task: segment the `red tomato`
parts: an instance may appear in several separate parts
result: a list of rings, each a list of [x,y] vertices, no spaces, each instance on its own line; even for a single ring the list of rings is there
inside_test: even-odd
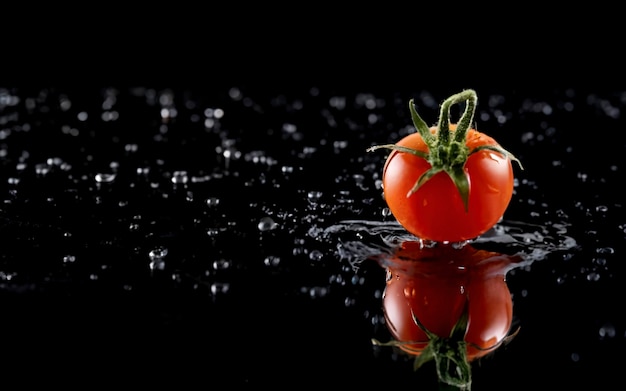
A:
[[[428,248],[417,241],[404,243],[392,257],[384,258],[378,262],[387,269],[387,279],[383,299],[383,309],[388,329],[400,348],[411,355],[419,356],[433,340],[433,336],[449,342],[463,342],[468,363],[493,351],[509,336],[513,317],[513,303],[506,281],[506,273],[515,266],[519,258],[477,249],[467,244],[461,249],[444,244]],[[453,330],[464,314],[468,322],[461,335],[462,341],[449,341]]]
[[[408,193],[421,175],[432,167],[427,160],[417,156],[395,150],[388,156],[383,172],[383,187],[385,200],[391,212],[401,225],[418,238],[435,241],[458,242],[472,239],[491,229],[502,217],[512,197],[514,185],[514,178],[511,160],[506,156],[490,150],[482,150],[469,156],[464,168],[470,182],[468,206],[466,211],[460,194],[450,177],[443,170],[436,174],[415,193],[407,197]],[[495,140],[471,128],[467,135],[467,146],[472,149],[480,145],[497,145]],[[401,140],[396,144],[426,152],[428,148],[419,133],[412,133]]]
[[[514,187],[514,176],[511,162],[517,159],[503,148],[492,138],[470,127],[476,99],[474,91],[468,90],[449,98],[444,103],[438,125],[429,128],[417,114],[411,100],[410,105],[414,123],[419,132],[410,134],[393,145],[373,146],[370,151],[382,148],[393,149],[385,161],[382,179],[385,200],[392,214],[406,230],[421,239],[439,242],[460,242],[473,239],[488,231],[501,219],[511,200]],[[449,105],[463,100],[468,100],[466,111],[458,124],[450,124],[448,116]]]

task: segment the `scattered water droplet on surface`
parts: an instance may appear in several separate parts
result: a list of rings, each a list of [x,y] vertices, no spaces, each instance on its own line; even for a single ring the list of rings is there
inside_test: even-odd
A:
[[[278,225],[271,217],[267,216],[260,219],[258,225],[258,229],[263,232],[264,231],[268,231],[276,229]]]
[[[313,261],[318,262],[322,260],[323,258],[323,254],[321,251],[317,250],[312,250],[314,251],[309,252],[309,259]]]
[[[267,256],[264,260],[264,264],[267,266],[271,267],[275,267],[279,265],[281,260],[280,257],[276,256]]]
[[[595,281],[599,281],[601,277],[599,273],[595,272],[591,272],[587,274],[587,280],[595,282]]]
[[[231,266],[231,261],[230,261],[226,259],[221,259],[214,261],[212,265],[214,270],[225,270],[230,268]]]
[[[307,194],[307,198],[310,203],[315,204],[319,201],[323,194],[321,191],[310,191]]]
[[[95,181],[98,183],[110,183],[114,181],[116,177],[116,173],[99,173],[95,175]]]
[[[215,207],[219,205],[220,203],[220,199],[215,197],[211,197],[206,199],[206,205],[209,207]]]
[[[174,171],[171,178],[172,183],[177,184],[185,184],[188,182],[189,178],[186,171]]]
[[[616,333],[616,329],[615,328],[612,324],[608,323],[602,326],[599,330],[599,334],[600,338],[611,338],[615,337]]]
[[[213,295],[222,295],[228,293],[230,289],[230,285],[229,283],[215,282],[210,285],[210,290]]]
[[[168,249],[164,247],[157,247],[152,250],[148,253],[150,260],[149,267],[151,271],[160,270],[164,270],[165,266],[165,258],[168,253]]]

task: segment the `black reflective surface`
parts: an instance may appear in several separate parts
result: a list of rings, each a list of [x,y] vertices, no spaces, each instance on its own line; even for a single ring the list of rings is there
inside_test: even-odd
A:
[[[414,97],[423,117],[435,123],[439,102],[457,89],[330,88],[326,85],[267,89],[224,83],[183,88],[146,86],[82,88],[0,88],[0,238],[0,278],[1,328],[4,376],[17,376],[24,385],[43,376],[52,384],[80,383],[75,374],[81,373],[87,384],[136,385],[179,384],[212,388],[217,384],[258,387],[282,385],[403,387],[437,389],[431,367],[413,373],[410,360],[393,349],[372,346],[371,338],[388,339],[381,308],[386,271],[368,257],[407,237],[386,212],[379,182],[385,154],[364,152],[370,145],[397,141],[400,134],[412,131],[407,101]],[[623,363],[626,329],[622,313],[624,274],[623,258],[626,221],[620,188],[625,169],[624,116],[626,92],[612,89],[572,88],[520,89],[478,88],[477,128],[492,136],[523,162],[513,199],[501,224],[474,245],[509,255],[521,252],[529,263],[507,275],[518,333],[511,342],[473,365],[473,389],[527,389],[538,385],[570,387],[585,381],[600,387],[618,380]]]

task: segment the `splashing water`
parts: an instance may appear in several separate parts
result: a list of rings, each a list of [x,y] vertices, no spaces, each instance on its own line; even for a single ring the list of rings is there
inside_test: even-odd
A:
[[[502,221],[488,232],[473,240],[461,243],[455,243],[454,245],[462,246],[467,243],[509,255],[522,256],[525,265],[530,266],[533,262],[541,260],[553,253],[565,251],[577,248],[578,244],[574,238],[567,235],[567,224],[554,224],[550,226],[545,226],[515,221]],[[324,237],[335,236],[338,241],[336,246],[339,259],[349,263],[353,270],[357,271],[364,260],[385,254],[391,254],[398,245],[405,241],[421,241],[425,247],[434,244],[422,240],[409,233],[397,222],[382,222],[362,220],[345,220],[324,229]]]

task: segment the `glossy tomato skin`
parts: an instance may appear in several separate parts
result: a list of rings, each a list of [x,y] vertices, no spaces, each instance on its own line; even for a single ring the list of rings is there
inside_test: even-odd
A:
[[[383,299],[383,309],[388,329],[395,340],[405,343],[398,346],[403,350],[413,355],[420,355],[429,342],[428,335],[414,322],[414,315],[426,329],[442,338],[448,337],[461,316],[467,300],[469,311],[469,321],[465,340],[467,344],[467,360],[471,361],[484,356],[494,350],[509,334],[513,318],[513,303],[505,278],[507,271],[511,269],[514,263],[512,258],[496,253],[475,249],[467,245],[461,250],[452,247],[428,249],[421,248],[417,242],[409,242],[394,256],[381,264],[387,269],[387,279]]]
[[[399,223],[409,232],[421,239],[439,242],[458,242],[474,239],[491,229],[502,217],[511,200],[514,188],[514,176],[510,158],[500,153],[488,150],[479,151],[470,155],[464,167],[469,178],[470,188],[468,206],[466,211],[459,191],[446,172],[440,172],[427,181],[414,193],[407,198],[408,193],[421,175],[431,167],[427,160],[409,153],[393,150],[387,158],[383,172],[383,189],[385,200],[391,212]],[[467,131],[466,144],[471,150],[480,145],[498,145],[494,139],[473,129]],[[419,133],[411,133],[395,144],[428,153],[428,149]],[[454,130],[454,124],[449,129]]]

